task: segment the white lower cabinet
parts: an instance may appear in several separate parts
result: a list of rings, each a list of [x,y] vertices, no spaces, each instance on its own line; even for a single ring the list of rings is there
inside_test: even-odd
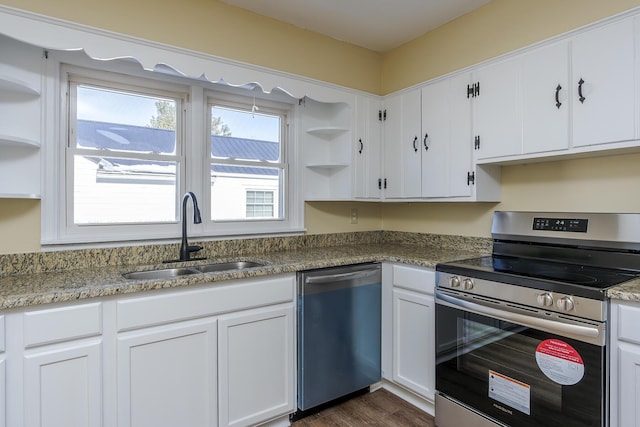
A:
[[[640,331],[637,326],[640,322],[640,304],[628,302],[613,302],[612,307],[611,326],[612,330],[611,347],[611,371],[610,388],[611,392],[610,407],[611,427],[640,427],[640,372]]]
[[[143,427],[178,426],[217,426],[217,415],[216,378],[217,361],[216,318],[186,322],[121,334],[118,339],[118,372],[117,376],[118,404],[118,425],[122,427],[130,426]]]
[[[0,355],[0,427],[6,427],[6,369],[5,367],[6,363],[3,357]]]
[[[422,396],[429,399],[434,399],[434,385],[435,381],[434,374],[434,297],[400,289],[393,289],[393,346],[394,350],[393,367],[393,380],[397,383]]]
[[[24,402],[24,426],[102,426],[102,374],[101,339],[66,343],[60,345],[50,346],[27,352],[24,359],[24,389],[26,398]]]
[[[294,304],[287,304],[274,307],[262,308],[220,317],[218,326],[219,364],[219,418],[221,426],[248,426],[291,413],[295,410],[294,339]]]
[[[64,303],[28,309],[16,309],[0,314],[0,427],[58,427],[117,426],[121,427],[206,426],[246,426],[266,423],[284,425],[295,408],[295,273],[259,279],[233,280],[188,288],[167,289],[93,300],[87,303]]]
[[[402,265],[384,264],[383,269],[383,342],[392,348],[391,352],[383,350],[383,367],[385,380],[389,382],[392,391],[428,412],[432,413],[435,387],[435,308],[434,301],[435,273],[432,269]]]

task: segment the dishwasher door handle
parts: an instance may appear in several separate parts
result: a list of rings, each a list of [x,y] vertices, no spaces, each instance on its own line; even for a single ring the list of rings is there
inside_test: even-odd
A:
[[[367,270],[364,270],[353,272],[340,273],[324,275],[312,276],[305,276],[305,284],[311,284],[334,283],[337,281],[343,281],[350,280],[361,279],[373,276],[379,274],[379,269],[371,269]]]

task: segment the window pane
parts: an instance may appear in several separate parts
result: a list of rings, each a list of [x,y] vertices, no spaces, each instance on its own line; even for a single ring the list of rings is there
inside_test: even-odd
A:
[[[176,100],[79,85],[77,85],[77,117],[76,144],[78,148],[95,149],[106,149],[120,151],[167,154],[176,154]]]
[[[74,224],[130,223],[157,222],[168,222],[176,220],[176,162],[165,162],[74,155]]]
[[[257,218],[282,219],[283,215],[279,203],[279,194],[283,174],[281,169],[276,168],[249,167],[218,164],[213,164],[211,175],[211,204],[212,220],[216,221],[227,220],[241,220],[249,218]],[[261,190],[247,190],[257,188]]]
[[[235,159],[269,161],[280,161],[280,141],[281,117],[277,115],[260,114],[255,112],[213,106],[210,111],[212,120],[211,127],[211,157],[216,158],[231,158]]]

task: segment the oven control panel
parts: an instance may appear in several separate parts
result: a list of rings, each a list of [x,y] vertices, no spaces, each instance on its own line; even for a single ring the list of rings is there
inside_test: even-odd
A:
[[[602,301],[566,294],[519,286],[455,274],[437,271],[437,287],[467,294],[473,298],[477,296],[497,299],[520,305],[560,314],[564,313],[600,321],[606,320],[606,305]]]
[[[586,219],[551,218],[547,218],[535,217],[533,220],[533,230],[542,231],[549,231],[572,232],[586,233],[588,226],[588,220]]]

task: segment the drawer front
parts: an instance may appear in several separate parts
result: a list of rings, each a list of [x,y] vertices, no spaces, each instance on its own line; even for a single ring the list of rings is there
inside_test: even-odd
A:
[[[394,265],[392,270],[393,278],[393,286],[415,291],[422,293],[433,294],[435,286],[435,271],[428,269],[398,265]]]
[[[102,331],[102,303],[93,303],[42,310],[24,312],[24,344],[26,348],[63,341],[100,335]]]
[[[117,302],[117,330],[120,331],[215,315],[244,309],[293,301],[295,296],[295,276],[290,276],[261,280],[239,280],[212,284],[210,288],[182,291],[170,291],[150,296],[129,298]]]
[[[640,305],[632,305],[620,304],[618,312],[618,339],[638,344],[640,344],[640,328],[637,326],[640,325]]]

